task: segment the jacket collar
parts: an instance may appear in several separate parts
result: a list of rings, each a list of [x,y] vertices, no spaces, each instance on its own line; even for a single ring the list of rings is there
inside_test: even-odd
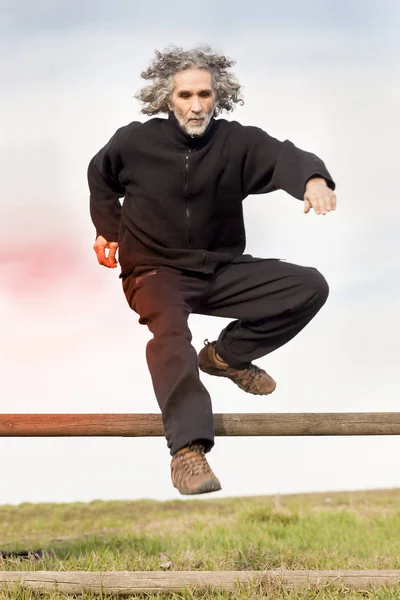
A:
[[[207,144],[207,143],[212,136],[215,128],[215,120],[213,116],[204,134],[200,137],[192,137],[183,130],[179,124],[174,114],[170,111],[168,119],[164,119],[164,128],[167,136],[176,148],[183,149],[191,149],[200,148]]]

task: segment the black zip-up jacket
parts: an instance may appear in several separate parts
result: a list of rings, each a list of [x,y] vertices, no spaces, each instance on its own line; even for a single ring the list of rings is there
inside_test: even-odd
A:
[[[144,123],[134,122],[119,129],[105,146],[91,160],[88,170],[91,217],[96,229],[96,236],[101,235],[109,241],[118,241],[121,279],[130,274],[136,266],[168,265],[203,273],[213,273],[218,265],[228,263],[244,252],[246,242],[242,202],[248,195],[266,193],[281,189],[302,201],[307,180],[315,176],[323,177],[332,190],[335,185],[323,162],[314,154],[301,150],[288,141],[280,142],[259,128],[219,119],[212,119],[204,135],[198,138],[187,136],[171,112],[169,119],[153,118]],[[124,196],[122,207],[120,200]]]

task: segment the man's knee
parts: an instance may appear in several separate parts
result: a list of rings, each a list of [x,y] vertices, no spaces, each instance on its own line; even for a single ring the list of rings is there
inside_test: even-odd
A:
[[[180,335],[184,335],[185,337],[190,333],[188,323],[189,311],[184,306],[172,306],[168,304],[164,306],[154,306],[146,311],[140,316],[139,321],[142,324],[146,324],[155,336],[167,336],[165,337]]]
[[[324,276],[315,268],[311,267],[307,269],[307,275],[305,278],[305,283],[309,291],[311,300],[320,307],[324,305],[329,295],[329,286]]]

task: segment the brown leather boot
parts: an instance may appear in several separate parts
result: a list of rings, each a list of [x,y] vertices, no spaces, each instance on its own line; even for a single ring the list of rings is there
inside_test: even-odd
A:
[[[171,462],[171,477],[173,485],[178,489],[180,493],[186,495],[206,493],[221,490],[221,484],[210,468],[206,459],[203,444],[195,443],[187,446],[177,451],[173,456]]]
[[[267,395],[273,392],[276,387],[276,383],[271,376],[267,374],[264,370],[251,363],[246,369],[236,369],[230,366],[218,358],[214,347],[215,341],[210,343],[208,340],[204,340],[205,346],[198,354],[199,364],[199,368],[204,372],[213,375],[230,378],[239,387],[246,392],[257,395]]]

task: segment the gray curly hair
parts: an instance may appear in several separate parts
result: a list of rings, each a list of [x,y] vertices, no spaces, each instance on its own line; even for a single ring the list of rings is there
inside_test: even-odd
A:
[[[154,80],[154,83],[145,87],[134,96],[143,105],[141,112],[147,115],[155,115],[159,113],[168,113],[174,84],[173,80],[174,74],[189,68],[196,68],[208,70],[212,77],[213,87],[215,94],[215,103],[214,116],[218,115],[222,110],[229,112],[233,111],[237,103],[244,104],[241,94],[242,87],[235,76],[227,71],[236,62],[223,55],[215,53],[209,45],[202,45],[190,50],[185,50],[179,47],[171,46],[162,52],[156,50],[154,59],[149,67],[141,73],[141,77],[147,80]]]

